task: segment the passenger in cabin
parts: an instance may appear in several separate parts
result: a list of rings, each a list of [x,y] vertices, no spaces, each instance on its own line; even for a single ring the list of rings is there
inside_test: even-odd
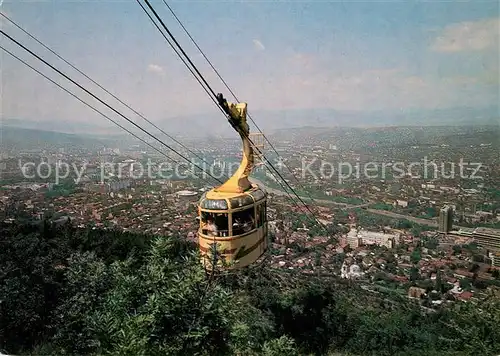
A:
[[[214,222],[213,218],[209,217],[208,219],[207,217],[207,222],[205,228],[207,230],[207,234],[210,236],[217,236],[218,234],[218,230],[216,225]]]
[[[233,235],[239,235],[243,233],[244,225],[241,218],[237,217],[236,219],[235,217],[235,221],[233,224]]]
[[[254,228],[254,219],[252,215],[250,215],[249,214],[248,219],[243,226],[244,231],[247,232],[248,232]]]

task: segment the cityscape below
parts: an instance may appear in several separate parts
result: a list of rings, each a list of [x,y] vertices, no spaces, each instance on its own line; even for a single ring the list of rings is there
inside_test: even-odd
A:
[[[389,280],[392,288],[411,294],[409,284],[418,272],[418,285],[430,284],[437,273],[441,273],[450,287],[450,292],[432,296],[432,302],[456,300],[488,298],[488,293],[468,282],[495,280],[492,274],[500,264],[500,209],[498,172],[499,127],[399,127],[368,129],[320,129],[308,128],[279,131],[269,136],[280,155],[277,165],[287,181],[307,203],[302,209],[291,202],[270,169],[261,161],[250,178],[269,193],[268,218],[271,243],[270,267],[312,273],[319,271],[357,280],[375,289]],[[209,177],[192,173],[200,164],[200,155],[212,173],[228,177],[233,173],[239,159],[238,147],[233,140],[207,140],[197,147],[198,157],[192,157],[193,165],[167,165],[155,151],[141,145],[113,146],[113,142],[77,147],[60,144],[66,135],[53,132],[47,141],[38,141],[38,149],[3,146],[1,166],[2,187],[0,197],[4,223],[20,217],[37,221],[48,219],[60,223],[68,221],[81,228],[90,225],[100,229],[115,229],[159,235],[179,234],[188,240],[197,241],[197,203],[203,193],[213,187]],[[328,235],[308,220],[308,208],[314,210],[321,222],[335,233]],[[394,165],[411,166],[416,167],[395,178]],[[358,173],[371,164],[368,176]],[[464,289],[451,289],[458,281]],[[272,158],[272,153],[264,148],[265,154]],[[355,268],[358,273],[344,273]]]

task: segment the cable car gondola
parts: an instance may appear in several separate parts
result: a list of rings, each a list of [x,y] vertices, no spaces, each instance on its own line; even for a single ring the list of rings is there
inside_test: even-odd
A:
[[[267,234],[267,193],[257,185],[250,182],[248,178],[254,165],[254,149],[249,138],[249,127],[246,120],[247,110],[247,103],[227,103],[222,94],[218,94],[217,98],[221,106],[229,117],[230,124],[239,134],[243,143],[243,154],[241,162],[235,173],[225,183],[205,193],[200,199],[198,209],[200,224],[198,232],[199,246],[204,266],[211,269],[217,266],[225,265],[231,268],[241,268],[251,264],[264,254],[268,247]]]

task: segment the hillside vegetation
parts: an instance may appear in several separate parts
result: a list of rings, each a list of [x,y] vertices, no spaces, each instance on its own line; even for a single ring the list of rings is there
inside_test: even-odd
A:
[[[39,225],[15,224],[1,225],[0,253],[0,351],[10,354],[62,355],[77,354],[102,355],[313,355],[493,355],[500,351],[500,303],[494,299],[481,306],[462,303],[449,310],[426,313],[405,300],[380,300],[353,285],[343,284],[333,279],[325,279],[269,269],[265,263],[247,270],[214,275],[206,273],[200,265],[195,246],[175,236],[159,237],[88,229],[78,230],[68,225],[56,227],[45,222]]]

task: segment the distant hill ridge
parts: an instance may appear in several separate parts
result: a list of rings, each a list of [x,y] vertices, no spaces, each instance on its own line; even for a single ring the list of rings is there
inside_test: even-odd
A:
[[[500,125],[500,114],[498,106],[479,108],[472,108],[466,107],[428,110],[418,109],[365,112],[367,111],[343,111],[332,109],[301,109],[268,111],[270,110],[253,110],[250,104],[249,111],[255,121],[264,132],[269,133],[281,129],[308,127],[366,127],[407,126],[445,126],[452,125],[456,126],[477,125]],[[202,114],[173,117],[157,121],[156,124],[170,134],[177,135],[177,134],[197,137],[214,135],[233,136],[233,131],[224,118],[217,112],[210,111]],[[104,126],[96,124],[65,121],[39,122],[24,120],[4,119],[1,126],[7,126],[37,129],[42,125],[44,130],[79,134],[90,134],[111,136],[124,133],[120,128],[113,126]],[[136,122],[152,132],[156,132],[152,127],[141,120]],[[251,131],[255,131],[255,126],[251,123]]]
[[[80,134],[72,134],[63,132],[49,131],[32,128],[24,128],[1,125],[0,130],[1,144],[2,148],[10,148],[33,149],[43,147],[49,145],[60,146],[87,147],[95,145],[103,145],[105,141],[109,144],[112,140],[105,138],[101,138],[90,135]]]

